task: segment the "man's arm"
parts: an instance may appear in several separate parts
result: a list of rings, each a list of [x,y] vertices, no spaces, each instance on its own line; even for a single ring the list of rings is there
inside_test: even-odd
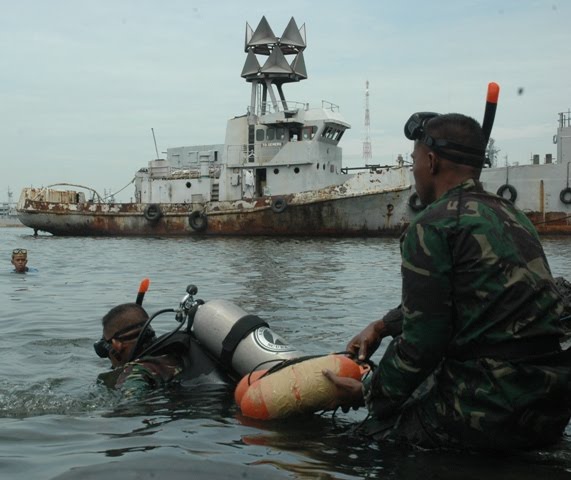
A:
[[[437,366],[445,354],[452,332],[452,287],[451,283],[452,263],[446,236],[442,231],[432,226],[415,225],[407,234],[403,242],[402,249],[403,299],[402,309],[403,317],[402,334],[394,339],[388,347],[372,379],[370,387],[366,388],[365,400],[371,412],[380,417],[390,415],[402,405],[420,384]]]

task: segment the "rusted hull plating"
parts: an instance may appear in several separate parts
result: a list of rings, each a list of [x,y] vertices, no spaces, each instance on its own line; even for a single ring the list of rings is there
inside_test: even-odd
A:
[[[571,218],[568,212],[550,212],[546,213],[536,212],[526,213],[534,225],[540,235],[571,235]]]
[[[162,216],[156,220],[148,220],[145,214],[145,204],[104,204],[82,203],[77,204],[44,202],[27,199],[22,207],[18,209],[18,215],[23,224],[37,231],[43,231],[60,236],[180,236],[192,235],[277,236],[399,236],[406,227],[409,214],[406,210],[406,200],[410,194],[410,187],[394,191],[333,199],[316,199],[308,203],[297,203],[291,194],[281,197],[287,205],[283,211],[277,212],[272,207],[271,199],[260,199],[253,203],[238,202],[230,204],[218,204],[211,208],[201,206],[207,217],[207,227],[201,232],[190,227],[189,215],[198,207],[186,204],[158,204]]]
[[[407,201],[411,193],[410,187],[393,191],[333,199],[314,198],[309,202],[297,202],[293,195],[282,196],[288,206],[278,214],[271,207],[271,199],[264,198],[251,202],[219,203],[212,206],[181,204],[159,204],[162,216],[157,220],[148,220],[144,215],[146,204],[120,204],[62,203],[27,200],[18,211],[18,216],[23,224],[37,231],[43,231],[60,236],[176,236],[199,235],[272,236],[398,236],[405,230],[414,213],[409,209]],[[567,211],[551,212],[525,212],[541,235],[571,235],[571,217]],[[190,226],[189,215],[197,209],[206,213],[207,225],[204,231],[197,231]]]

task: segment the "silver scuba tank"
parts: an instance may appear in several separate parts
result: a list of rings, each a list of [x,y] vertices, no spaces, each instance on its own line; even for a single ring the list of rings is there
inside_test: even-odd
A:
[[[285,360],[299,357],[304,354],[297,350],[269,328],[268,324],[255,315],[250,314],[231,302],[223,299],[216,299],[199,306],[195,315],[192,328],[195,336],[206,348],[209,352],[219,359],[225,369],[237,374],[240,378],[254,370],[271,368],[275,363],[267,361]]]

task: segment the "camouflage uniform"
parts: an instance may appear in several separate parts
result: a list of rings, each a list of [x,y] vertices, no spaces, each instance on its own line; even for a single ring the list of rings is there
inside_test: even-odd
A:
[[[527,448],[553,443],[559,439],[570,418],[570,393],[571,371],[568,356],[560,352],[559,339],[563,333],[560,318],[563,308],[536,231],[526,216],[506,200],[484,191],[477,180],[469,180],[440,197],[413,220],[401,240],[403,288],[402,301],[403,322],[402,333],[391,342],[365,392],[366,403],[376,422],[377,437],[401,440],[427,447],[450,446],[485,448]]]
[[[182,361],[179,357],[172,355],[161,355],[159,356],[149,356],[138,359],[114,370],[106,378],[100,377],[108,386],[122,391],[125,397],[130,397],[138,395],[146,391],[151,388],[161,387],[176,379],[183,370]]]

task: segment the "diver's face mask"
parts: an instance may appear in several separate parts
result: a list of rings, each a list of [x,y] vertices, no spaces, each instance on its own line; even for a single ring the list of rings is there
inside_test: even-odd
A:
[[[425,136],[425,127],[429,120],[436,117],[440,115],[440,114],[433,112],[417,112],[412,115],[405,124],[404,131],[406,138],[413,141],[420,140]]]
[[[107,340],[103,336],[98,341],[94,343],[94,349],[97,355],[102,358],[108,358],[112,350],[112,340],[114,339],[123,342],[125,342],[138,339],[139,335],[141,335],[141,330],[136,330],[147,322],[141,322],[129,326],[116,332],[111,338]],[[151,327],[147,327],[142,333],[142,337],[139,343],[141,346],[145,345],[155,337],[155,332]]]
[[[454,162],[478,168],[482,168],[485,156],[485,150],[482,150],[453,142],[443,139],[436,139],[426,133],[426,126],[430,120],[441,115],[434,112],[417,112],[412,115],[405,124],[404,129],[404,134],[409,140],[418,141],[422,143],[442,156],[442,157]],[[454,150],[457,154],[447,152],[442,150]]]

